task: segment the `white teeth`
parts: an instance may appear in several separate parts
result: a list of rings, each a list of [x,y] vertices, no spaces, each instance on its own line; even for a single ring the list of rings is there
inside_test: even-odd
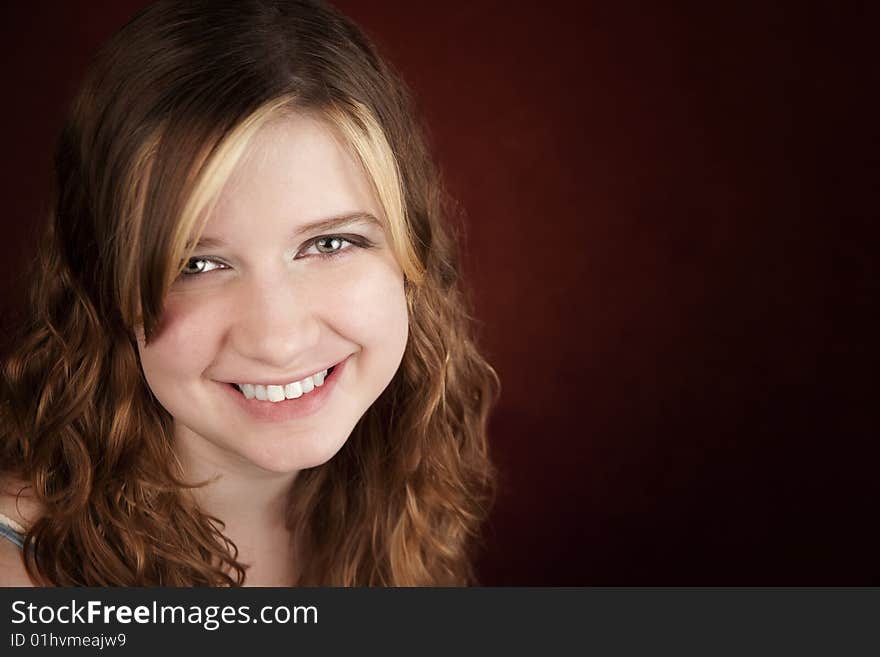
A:
[[[288,384],[284,387],[284,394],[287,399],[299,398],[303,394],[303,390],[299,382],[296,382]]]
[[[328,371],[326,369],[300,381],[290,383],[283,386],[277,385],[239,384],[238,387],[247,399],[255,399],[264,401],[279,402],[288,399],[294,399],[311,392],[316,388],[323,385]]]

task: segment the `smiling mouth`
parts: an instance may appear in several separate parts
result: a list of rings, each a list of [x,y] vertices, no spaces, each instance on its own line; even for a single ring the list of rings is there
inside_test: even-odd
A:
[[[322,387],[328,379],[332,376],[338,365],[338,364],[328,368],[327,373],[320,384],[315,383],[313,387],[304,388],[299,386],[299,381],[295,387],[287,386],[258,386],[263,388],[262,392],[265,397],[268,388],[282,388],[284,397],[274,401],[266,398],[260,399],[254,396],[254,390],[257,386],[249,386],[249,394],[246,394],[240,385],[235,383],[227,383],[230,387],[250,401],[255,402],[262,402],[268,404],[276,404],[281,402],[295,400],[310,395],[315,391]]]

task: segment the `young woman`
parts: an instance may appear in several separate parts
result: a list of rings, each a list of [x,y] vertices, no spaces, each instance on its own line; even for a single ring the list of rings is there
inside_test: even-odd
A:
[[[57,147],[53,211],[33,276],[32,315],[4,362],[0,393],[0,583],[11,585],[462,585],[473,583],[472,548],[493,497],[494,471],[488,457],[485,423],[499,389],[497,376],[475,347],[444,196],[403,86],[352,22],[322,2],[247,0],[234,2],[160,2],[144,10],[109,42],[87,75]]]

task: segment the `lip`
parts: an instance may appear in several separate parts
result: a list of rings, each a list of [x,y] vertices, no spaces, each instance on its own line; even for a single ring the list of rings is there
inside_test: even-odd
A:
[[[351,355],[336,365],[334,370],[325,380],[324,384],[311,392],[294,399],[286,399],[280,402],[261,401],[255,398],[249,400],[241,392],[235,384],[218,382],[234,400],[238,407],[254,419],[271,422],[282,422],[309,416],[317,412],[327,403],[335,388],[338,380],[344,372]]]

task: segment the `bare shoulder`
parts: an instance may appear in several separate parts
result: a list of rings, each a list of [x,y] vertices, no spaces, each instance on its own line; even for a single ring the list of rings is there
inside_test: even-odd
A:
[[[0,539],[0,587],[33,587],[34,584],[27,574],[22,556],[22,552],[21,548],[11,542],[4,539]]]
[[[0,475],[0,512],[16,523],[26,529],[40,516],[40,507],[27,485],[20,480],[6,475]],[[21,548],[10,541],[0,538],[0,587],[29,587],[34,586],[25,569]]]

